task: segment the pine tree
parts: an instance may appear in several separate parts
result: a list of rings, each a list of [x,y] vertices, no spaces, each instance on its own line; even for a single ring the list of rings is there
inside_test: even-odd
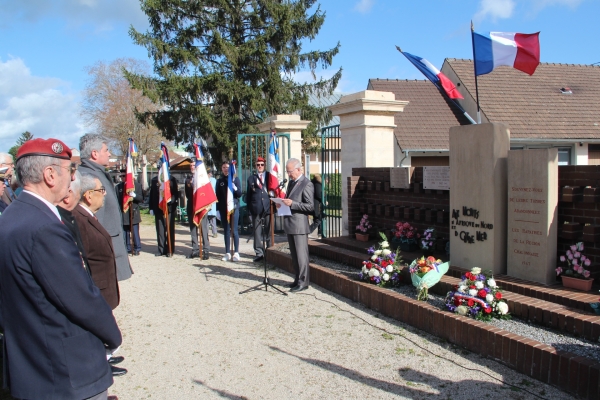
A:
[[[325,96],[332,94],[341,76],[341,68],[329,79],[321,79],[312,83],[300,84],[293,80],[295,73],[308,68],[315,78],[317,67],[327,69],[340,48],[339,42],[331,50],[302,52],[302,45],[316,37],[325,19],[325,14],[318,5],[312,15],[307,13],[317,0],[142,0],[142,9],[149,18],[150,30],[143,34],[131,27],[130,34],[136,44],[146,47],[154,63],[155,77],[126,72],[126,77],[134,88],[141,89],[151,100],[164,106],[157,112],[139,113],[140,118],[145,121],[152,120],[168,139],[186,143],[199,136],[211,141],[216,154],[231,155],[236,147],[237,133],[257,133],[255,126],[271,115],[298,113],[312,122],[303,133],[305,147],[313,147],[318,126],[331,118],[330,111],[307,103],[310,95]]]

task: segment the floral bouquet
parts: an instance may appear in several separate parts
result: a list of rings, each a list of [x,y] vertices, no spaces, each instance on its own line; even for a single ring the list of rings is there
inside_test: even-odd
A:
[[[503,299],[501,291],[492,277],[488,278],[485,274],[482,273],[481,268],[474,268],[462,276],[462,281],[453,288],[456,290],[448,292],[445,302],[448,310],[465,316],[469,316],[482,321],[489,321],[494,317],[500,319],[510,319],[508,304]]]
[[[411,275],[411,280],[413,285],[418,291],[417,299],[423,301],[427,301],[428,297],[428,289],[438,283],[443,275],[449,270],[449,262],[444,263],[440,260],[430,256],[426,258],[424,256],[419,259],[414,260],[409,267],[409,271]]]
[[[431,250],[433,247],[435,243],[435,228],[427,228],[423,233],[421,237],[421,248],[424,250]]]
[[[411,240],[414,241],[420,237],[418,233],[416,228],[411,226],[408,222],[396,222],[396,227],[393,231],[395,237],[405,241]]]
[[[364,214],[361,219],[359,223],[360,224],[356,226],[357,231],[359,231],[366,234],[371,227],[372,229],[372,226],[368,220],[368,215],[366,214]]]
[[[378,250],[373,247],[367,249],[371,259],[363,262],[363,267],[359,275],[359,279],[382,287],[393,286],[397,286],[402,282],[402,278],[400,274],[401,269],[399,265],[402,260],[397,251],[393,253],[389,248],[389,244],[385,235],[380,233],[382,240],[379,244]]]
[[[557,277],[558,276],[564,273],[565,275],[573,278],[586,279],[590,278],[590,271],[585,269],[584,266],[589,267],[591,264],[591,260],[581,253],[584,249],[584,244],[580,242],[570,246],[565,255],[560,256],[560,261],[563,265],[556,268]]]

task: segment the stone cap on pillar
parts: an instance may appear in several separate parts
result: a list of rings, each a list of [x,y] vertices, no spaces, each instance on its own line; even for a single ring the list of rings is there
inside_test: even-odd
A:
[[[327,107],[335,116],[360,112],[372,114],[394,114],[398,112],[403,112],[404,108],[410,101],[405,101],[395,100],[395,94],[391,92],[387,92],[368,90],[363,91],[341,97],[339,103]]]
[[[270,117],[264,122],[256,125],[260,132],[270,132],[272,128],[279,132],[301,131],[309,125],[311,121],[305,120],[300,120],[300,115],[293,115],[275,115]]]

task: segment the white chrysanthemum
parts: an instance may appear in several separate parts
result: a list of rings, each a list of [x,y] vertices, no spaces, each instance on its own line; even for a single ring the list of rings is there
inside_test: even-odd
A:
[[[497,306],[499,312],[503,315],[508,313],[508,307],[507,303],[503,302],[499,302]]]
[[[456,308],[456,312],[461,315],[466,315],[468,311],[468,307],[466,306],[459,306]]]
[[[385,241],[381,243],[381,247],[384,248],[385,248],[389,247],[389,243],[386,241]]]
[[[363,266],[362,271],[362,272],[366,274],[369,271],[366,266]]]
[[[488,279],[487,283],[490,288],[493,288],[497,286],[495,280],[493,278],[489,278],[491,279]]]
[[[392,252],[388,249],[384,249],[382,252],[383,255],[386,256],[390,255],[391,253]]]
[[[474,296],[476,296],[478,291],[476,290],[478,289],[469,289],[469,295]]]
[[[476,281],[475,283],[475,287],[478,289],[483,289],[484,287],[484,283],[481,281]]]
[[[375,261],[378,257],[377,255],[373,255],[371,258],[371,260]]]
[[[386,271],[390,273],[393,272],[394,269],[392,265],[388,265],[386,268]]]
[[[374,268],[371,268],[368,273],[369,277],[373,277],[375,272],[376,272],[378,271]]]
[[[480,274],[481,272],[481,268],[477,267],[473,267],[475,268],[472,268],[471,273],[475,274],[476,275]]]
[[[383,274],[382,278],[384,281],[388,281],[390,278],[388,274],[386,273],[384,274]]]
[[[375,268],[372,268],[374,278],[375,277],[376,277],[380,276],[380,272]]]
[[[488,293],[486,296],[486,302],[491,304],[494,300],[494,296],[493,295]]]
[[[466,293],[465,292],[467,288],[468,287],[464,285],[460,285],[458,289],[458,292],[462,293]]]
[[[377,250],[374,252],[375,253],[373,254],[378,256],[382,254],[382,250]]]

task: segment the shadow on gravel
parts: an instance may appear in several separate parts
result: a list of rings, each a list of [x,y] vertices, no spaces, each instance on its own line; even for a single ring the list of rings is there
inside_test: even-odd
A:
[[[407,367],[399,369],[399,374],[403,381],[403,385],[378,379],[367,376],[357,371],[332,363],[316,359],[299,356],[273,346],[269,346],[270,349],[290,356],[315,366],[377,389],[383,390],[401,396],[405,396],[411,398],[427,398],[435,394],[430,391],[439,391],[439,395],[450,398],[469,393],[473,394],[477,393],[477,397],[486,397],[493,393],[498,393],[499,389],[507,389],[524,394],[521,389],[512,387],[505,385],[473,380],[460,380],[462,381],[440,379],[436,376],[412,370]],[[518,395],[516,396],[511,396],[504,392],[506,398],[524,398]],[[430,390],[419,389],[417,386],[427,386]],[[457,384],[460,384],[460,393],[457,392]]]
[[[258,267],[254,264],[253,266],[246,266],[240,268],[243,264],[236,263],[234,269],[218,265],[206,265],[199,263],[193,265],[198,268],[200,274],[204,274],[207,280],[211,278],[218,279],[221,277],[228,277],[241,279],[248,281],[248,285],[237,282],[229,281],[229,282],[237,284],[243,287],[251,287],[261,283],[264,277],[264,270],[262,266]],[[276,286],[283,286],[291,282],[279,279],[273,278],[269,276],[270,283]],[[271,271],[268,267],[267,272]]]
[[[203,382],[199,380],[193,380],[193,382],[206,388],[216,393],[222,397],[225,398],[229,399],[242,400],[246,400],[247,398],[248,397],[233,394],[229,392],[222,390],[213,388],[207,385]]]

